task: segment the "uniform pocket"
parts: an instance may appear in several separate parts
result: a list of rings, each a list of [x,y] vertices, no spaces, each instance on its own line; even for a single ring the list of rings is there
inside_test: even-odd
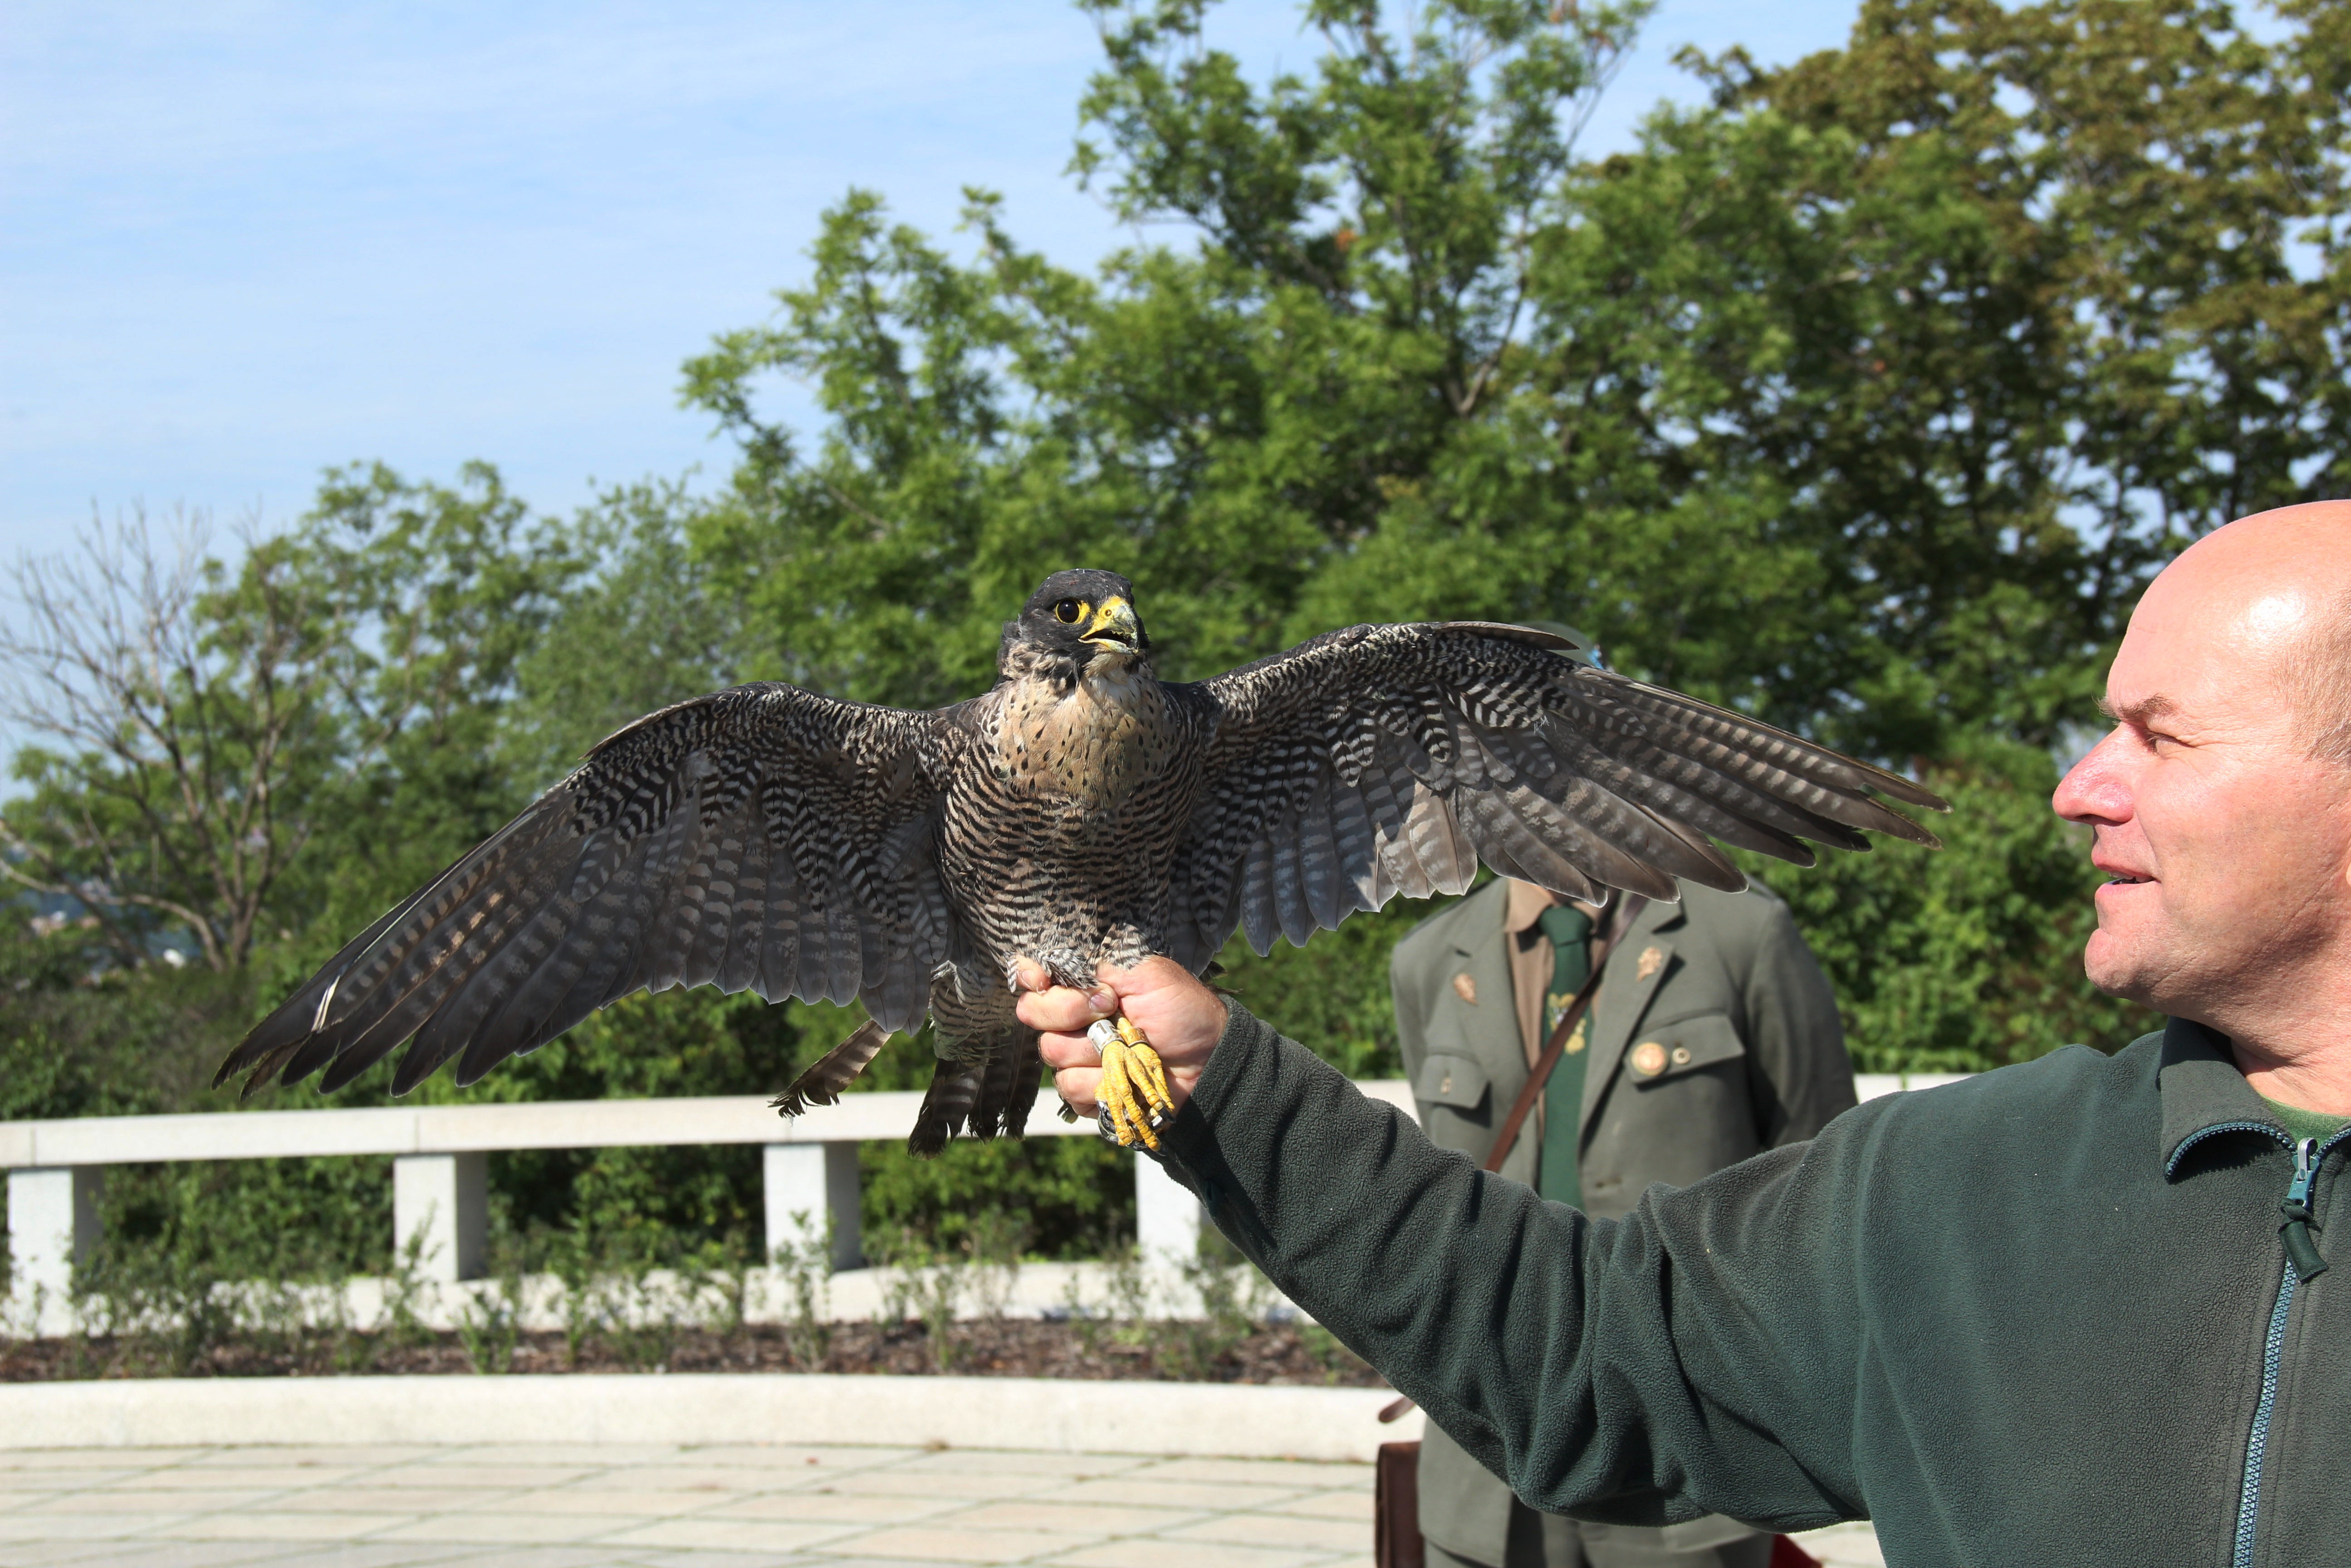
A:
[[[1640,1030],[1625,1055],[1625,1075],[1637,1086],[1645,1086],[1744,1057],[1745,1046],[1727,1014],[1703,1014]]]
[[[1425,1059],[1416,1083],[1416,1094],[1424,1103],[1444,1105],[1463,1112],[1474,1111],[1486,1098],[1489,1086],[1486,1070],[1470,1057],[1432,1053]]]

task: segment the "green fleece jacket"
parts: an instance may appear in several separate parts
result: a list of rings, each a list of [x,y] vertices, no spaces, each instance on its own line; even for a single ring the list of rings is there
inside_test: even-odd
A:
[[[2351,1558],[2351,1267],[2323,1269],[2318,1253],[2351,1254],[2341,1173],[2351,1132],[2296,1145],[2233,1067],[2222,1040],[2181,1020],[2109,1058],[2079,1047],[1955,1085],[1865,1103],[1806,1143],[1767,1152],[1684,1188],[1652,1187],[1624,1219],[1596,1222],[1436,1148],[1404,1117],[1236,1006],[1223,1040],[1167,1139],[1167,1165],[1202,1197],[1217,1225],[1284,1290],[1535,1507],[1604,1521],[1657,1525],[1714,1511],[1781,1531],[1869,1517],[1891,1565],[2296,1565]],[[2300,1179],[2314,1222],[2308,1279],[2287,1265],[2280,1207]]]

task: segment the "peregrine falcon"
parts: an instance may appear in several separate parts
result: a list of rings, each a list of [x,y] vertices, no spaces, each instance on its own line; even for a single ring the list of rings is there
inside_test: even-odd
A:
[[[778,682],[743,685],[669,707],[621,729],[508,825],[358,936],[235,1048],[216,1076],[345,1085],[405,1040],[392,1088],[402,1093],[453,1059],[462,1085],[636,989],[702,985],[864,1007],[868,1021],[800,1075],[776,1103],[788,1114],[835,1100],[892,1034],[934,1020],[937,1062],[908,1146],[933,1155],[953,1135],[1020,1135],[1041,1083],[1036,1040],[1015,1018],[1011,976],[1029,958],[1066,984],[1092,984],[1097,964],[1166,955],[1199,974],[1238,928],[1260,955],[1390,901],[1468,888],[1479,865],[1590,902],[1614,887],[1672,901],[1678,878],[1735,891],[1745,879],[1713,840],[1810,865],[1804,840],[1859,851],[1869,829],[1931,846],[1935,838],[1873,797],[1944,809],[1917,784],[1730,712],[1594,667],[1560,635],[1497,622],[1354,625],[1196,685],[1158,681],[1131,582],[1107,570],[1056,572],[1002,629],[997,685],[981,697],[920,714],[840,701]],[[1116,1019],[1104,1038],[1104,1135],[1153,1145],[1169,1103],[1158,1058],[1132,1023]]]

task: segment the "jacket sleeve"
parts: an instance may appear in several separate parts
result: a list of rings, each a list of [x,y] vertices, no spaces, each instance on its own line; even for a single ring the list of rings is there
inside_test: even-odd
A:
[[[1535,1507],[1605,1522],[1656,1526],[1715,1512],[1786,1531],[1864,1516],[1851,1448],[1860,1335],[1853,1296],[1857,1223],[1850,1193],[1869,1143],[1869,1109],[1842,1120],[1823,1139],[1766,1154],[1686,1189],[1652,1188],[1625,1220],[1596,1222],[1431,1145],[1414,1124],[1236,1006],[1208,1069],[1170,1132],[1167,1166],[1202,1198],[1217,1227],[1302,1308],[1384,1373],[1471,1454]]]
[[[1838,1115],[1856,1104],[1851,1059],[1845,1046],[1834,990],[1785,906],[1772,899],[1748,956],[1747,972],[1741,979],[1758,1143],[1766,1149],[1811,1139]]]

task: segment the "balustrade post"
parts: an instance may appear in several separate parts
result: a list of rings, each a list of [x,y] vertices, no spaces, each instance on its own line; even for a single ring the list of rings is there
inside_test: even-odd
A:
[[[397,1156],[393,1163],[396,1266],[406,1263],[414,1247],[419,1272],[425,1278],[445,1283],[482,1278],[486,1274],[486,1155],[483,1152]]]
[[[99,1237],[98,1200],[102,1179],[102,1166],[18,1168],[8,1173],[7,1213],[10,1236],[12,1304],[17,1312],[28,1312],[38,1302],[37,1321],[28,1324],[36,1333],[48,1335],[68,1333],[72,1326],[71,1291],[73,1268],[88,1260]]]
[[[767,1256],[772,1261],[787,1249],[821,1243],[829,1219],[831,1229],[831,1264],[835,1270],[859,1268],[862,1263],[860,1210],[861,1186],[857,1144],[853,1142],[770,1144],[764,1147],[764,1197]]]
[[[1197,1258],[1203,1220],[1202,1206],[1190,1191],[1167,1174],[1158,1162],[1138,1153],[1133,1159],[1135,1186],[1138,1255],[1144,1263],[1165,1260],[1185,1263]]]

